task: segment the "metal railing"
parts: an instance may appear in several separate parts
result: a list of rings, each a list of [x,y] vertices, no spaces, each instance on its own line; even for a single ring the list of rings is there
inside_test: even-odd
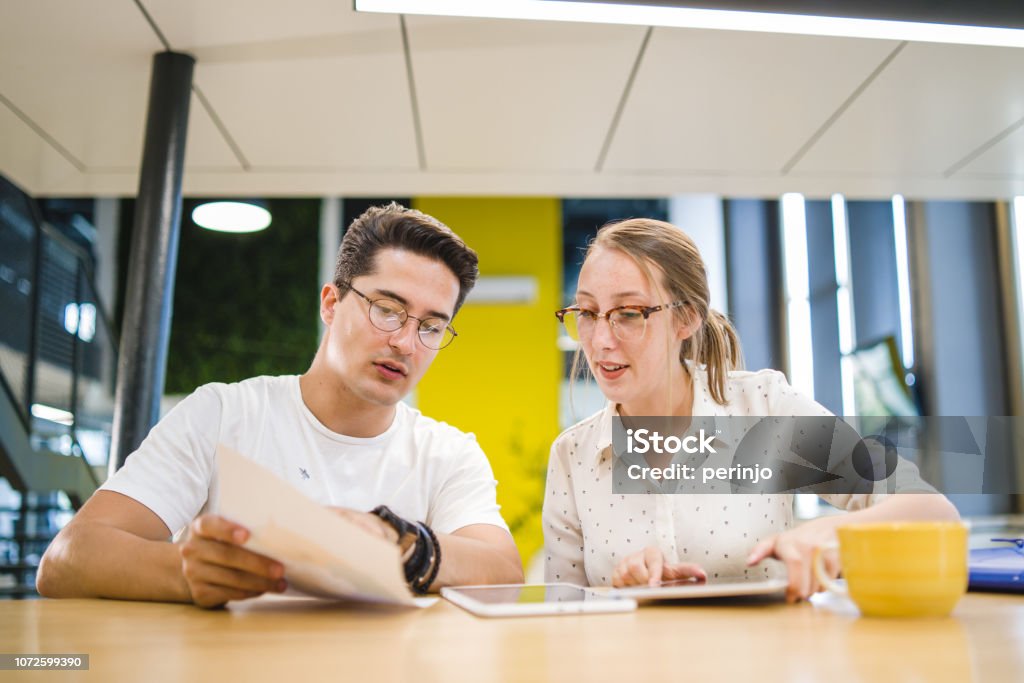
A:
[[[92,256],[83,248],[43,221],[34,202],[8,182],[0,178],[0,319],[0,384],[11,401],[34,450],[82,458],[101,472],[109,456],[117,361],[117,344],[113,328],[95,291]]]
[[[34,594],[34,570],[49,540],[104,479],[110,451],[117,359],[117,343],[112,326],[96,293],[92,256],[88,250],[43,221],[37,203],[0,175],[0,474],[7,482],[0,494],[0,597],[21,597]]]

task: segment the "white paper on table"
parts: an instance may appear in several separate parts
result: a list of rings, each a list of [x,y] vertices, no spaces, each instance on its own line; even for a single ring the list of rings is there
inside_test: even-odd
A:
[[[264,467],[219,443],[216,450],[219,493],[218,514],[246,527],[251,533],[246,548],[280,562],[285,566],[285,577],[290,587],[313,596],[362,600],[412,606],[417,606],[401,572],[401,559],[398,547],[381,538],[376,537],[309,498]]]

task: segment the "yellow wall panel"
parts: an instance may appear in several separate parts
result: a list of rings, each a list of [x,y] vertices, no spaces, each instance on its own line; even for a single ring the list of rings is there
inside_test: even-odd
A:
[[[553,198],[456,198],[432,197],[413,200],[414,207],[445,222],[479,254],[481,276],[530,276],[537,280],[538,297],[530,304],[466,304],[453,323],[459,335],[452,345],[440,353],[417,390],[417,405],[425,414],[475,434],[493,466],[498,483],[498,500],[526,563],[542,545],[540,517],[549,447],[558,432],[558,402],[562,358],[556,347],[557,321],[552,313],[560,306],[562,234],[560,200]]]

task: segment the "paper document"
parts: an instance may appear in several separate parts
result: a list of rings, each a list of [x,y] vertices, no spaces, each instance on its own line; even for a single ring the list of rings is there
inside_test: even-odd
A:
[[[283,563],[289,587],[314,596],[362,600],[412,606],[417,605],[405,581],[398,547],[367,532],[312,500],[265,468],[220,443],[217,449],[219,504],[218,514],[246,527],[252,535],[244,547]]]

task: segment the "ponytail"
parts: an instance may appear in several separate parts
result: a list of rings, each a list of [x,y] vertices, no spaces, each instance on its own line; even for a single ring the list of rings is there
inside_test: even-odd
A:
[[[742,368],[743,363],[739,338],[735,329],[727,317],[721,313],[709,308],[702,327],[690,338],[684,341],[680,350],[680,360],[686,368],[687,360],[694,361],[697,366],[703,366],[707,372],[709,390],[714,401],[722,405],[726,403],[725,389],[729,371]]]

